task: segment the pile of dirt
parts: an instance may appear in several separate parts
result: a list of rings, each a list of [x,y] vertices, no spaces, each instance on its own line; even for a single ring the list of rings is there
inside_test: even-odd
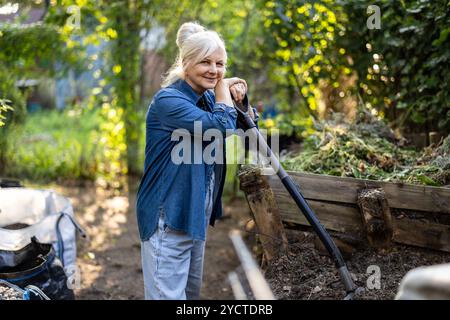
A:
[[[304,300],[341,299],[345,298],[345,291],[338,274],[337,270],[329,257],[324,253],[316,249],[317,240],[315,235],[309,232],[287,229],[286,232],[290,246],[290,254],[270,263],[265,269],[265,276],[275,295],[279,299],[300,299]],[[388,251],[380,251],[368,247],[360,248],[345,260],[357,286],[365,289],[355,298],[363,300],[387,300],[394,299],[402,279],[409,270],[422,266],[446,263],[450,262],[450,253],[446,253],[401,245],[397,245]]]

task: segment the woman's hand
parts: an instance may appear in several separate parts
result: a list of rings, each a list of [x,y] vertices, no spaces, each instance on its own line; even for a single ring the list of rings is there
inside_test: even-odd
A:
[[[234,77],[230,78],[226,78],[221,81],[225,81],[229,87],[230,88],[234,86],[235,85],[240,84],[244,86],[246,91],[247,89],[247,84],[245,80],[237,77]]]
[[[243,99],[244,99],[246,94],[247,94],[247,85],[245,81],[246,80],[239,79],[243,81],[241,82],[237,82],[233,84],[230,88],[230,91],[232,95],[232,98],[238,103],[242,103]],[[249,104],[248,112],[252,120],[255,120],[255,115],[253,111],[253,109]]]
[[[243,100],[247,92],[247,89],[243,82],[239,82],[234,84],[230,87],[230,91],[232,95],[232,98],[238,103],[242,103]]]
[[[239,98],[241,102],[247,91],[247,85],[245,80],[235,77],[231,78],[224,78],[218,81],[217,86],[216,84],[215,90],[216,102],[224,103],[230,106],[233,106],[233,102],[232,99],[234,97],[237,102]],[[230,92],[232,92],[233,96],[232,97]]]

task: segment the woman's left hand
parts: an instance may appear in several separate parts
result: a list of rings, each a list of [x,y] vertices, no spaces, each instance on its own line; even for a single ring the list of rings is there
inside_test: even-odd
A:
[[[236,83],[230,87],[230,91],[234,100],[238,103],[241,103],[243,100],[247,92],[247,90],[246,86],[242,83]]]

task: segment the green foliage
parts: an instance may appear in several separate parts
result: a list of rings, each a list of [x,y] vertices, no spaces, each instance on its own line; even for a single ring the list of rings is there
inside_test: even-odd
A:
[[[8,104],[10,104],[10,100],[0,99],[0,126],[3,126],[4,124],[4,120],[6,117],[1,113],[5,113],[9,111],[11,111],[14,109]]]
[[[238,164],[240,157],[244,157],[244,152],[242,146],[242,141],[239,137],[234,135],[227,138],[226,141],[226,154],[227,158],[226,173],[224,188],[223,193],[224,201],[227,202],[232,199],[238,197],[242,197],[244,196],[243,192],[239,189],[238,173],[240,165]]]
[[[422,124],[424,128],[430,130],[434,129],[450,132],[450,114],[449,93],[450,81],[448,75],[450,68],[450,47],[448,39],[450,20],[448,1],[416,0],[404,1],[384,0],[377,3],[381,10],[381,29],[369,30],[366,26],[367,15],[366,13],[368,1],[340,1],[347,16],[345,35],[339,38],[338,44],[346,50],[349,57],[350,67],[355,70],[361,82],[359,88],[364,100],[385,114],[388,119],[395,121],[396,126]]]
[[[5,123],[5,127],[1,129],[6,135],[6,130],[8,126],[12,123],[19,123],[23,121],[25,117],[26,113],[25,102],[25,94],[16,87],[15,83],[17,79],[17,75],[5,68],[1,70],[1,61],[0,63],[0,96],[4,97],[8,101],[8,105],[12,108],[14,108],[14,112],[8,112],[4,119]]]
[[[106,43],[107,49],[102,51],[102,58],[106,61],[106,65],[101,74],[103,78],[98,87],[93,89],[93,96],[101,92],[108,96],[107,101],[101,101],[95,104],[101,105],[105,121],[113,120],[113,123],[105,123],[101,129],[102,139],[105,143],[106,148],[102,168],[106,178],[111,181],[115,180],[115,175],[121,173],[135,174],[141,172],[142,168],[138,167],[139,161],[139,139],[142,134],[140,122],[139,101],[140,59],[140,31],[149,24],[148,16],[157,3],[141,0],[134,1],[118,0],[113,2],[109,1],[75,1],[65,0],[60,2],[58,7],[54,9],[51,15],[51,19],[60,21],[65,16],[66,8],[74,4],[80,7],[83,17],[82,22],[83,44],[97,44]],[[114,114],[113,119],[109,119],[109,115]],[[124,161],[125,169],[121,166]],[[121,130],[116,129],[121,125]]]
[[[138,167],[138,144],[140,132],[139,119],[137,111],[139,102],[138,100],[139,64],[140,55],[139,55],[141,19],[144,2],[138,1],[134,3],[127,1],[118,1],[113,4],[108,4],[108,9],[104,11],[105,16],[112,22],[107,30],[114,30],[113,34],[118,36],[111,41],[111,61],[113,65],[114,77],[110,78],[110,82],[114,89],[115,96],[117,100],[117,114],[120,115],[124,124],[125,144],[121,141],[117,141],[118,145],[123,145],[126,152],[127,173],[132,174],[137,174],[143,169]]]
[[[74,109],[63,112],[57,111],[44,111],[29,115],[22,126],[13,126],[9,147],[7,151],[8,166],[5,174],[12,177],[25,178],[37,182],[61,181],[69,179],[83,179],[94,180],[98,174],[100,155],[102,150],[98,142],[99,138],[98,131],[100,120],[99,110],[83,111],[79,109]]]
[[[269,132],[273,130],[277,130],[279,135],[286,136],[294,136],[298,138],[305,138],[314,133],[315,133],[314,125],[314,121],[312,117],[303,117],[298,114],[291,114],[282,113],[273,118],[263,119],[259,120],[259,128],[263,129],[267,129]]]
[[[438,146],[432,145],[424,149],[424,150],[418,159],[415,165],[400,172],[392,176],[392,179],[403,180],[412,183],[424,184],[434,186],[450,185],[450,135],[441,141]]]
[[[125,156],[127,147],[125,139],[125,126],[123,118],[124,109],[118,106],[116,98],[110,101],[105,97],[101,107],[101,121],[99,135],[100,133],[100,147],[102,151],[100,159],[99,174],[106,182],[114,187],[119,187],[117,178],[127,173],[127,169]]]
[[[5,97],[8,102],[8,107],[2,103],[2,108],[3,114],[0,113],[2,126],[0,124],[0,173],[4,171],[7,161],[6,150],[8,147],[10,134],[9,129],[13,123],[19,123],[23,121],[26,113],[25,104],[25,99],[23,94],[15,85],[15,78],[13,74],[7,70],[1,68],[1,61],[0,64],[0,96]],[[13,112],[4,112],[10,108],[14,108]]]
[[[319,97],[318,86],[320,79],[326,79],[331,83],[335,82],[340,71],[339,67],[342,54],[336,49],[335,40],[338,32],[344,30],[344,27],[338,18],[342,15],[341,7],[336,5],[333,1],[315,1],[311,3],[300,0],[293,1],[289,0],[278,0],[276,1],[265,1],[264,6],[261,10],[264,20],[264,26],[272,37],[271,42],[271,58],[277,63],[273,65],[272,79],[279,84],[283,85],[293,92],[287,94],[299,96],[295,104],[288,105],[288,111],[312,115],[316,118],[317,101]]]
[[[55,74],[55,60],[65,66],[85,67],[83,63],[100,57],[84,57],[83,50],[87,44],[107,45],[102,58],[108,64],[95,76],[102,79],[92,92],[91,108],[98,109],[99,126],[96,139],[96,146],[105,152],[96,154],[92,170],[52,158],[52,164],[59,168],[74,168],[73,175],[65,169],[58,169],[61,175],[93,177],[93,172],[113,182],[117,175],[141,171],[144,148],[144,114],[148,104],[142,93],[141,31],[157,25],[164,27],[167,44],[160,52],[170,64],[178,51],[175,43],[176,31],[183,22],[196,20],[221,34],[227,46],[229,56],[227,76],[238,76],[246,79],[249,84],[251,101],[261,100],[274,102],[281,113],[273,119],[261,119],[260,128],[278,128],[281,135],[294,135],[305,138],[313,134],[306,144],[311,146],[311,156],[339,170],[334,173],[364,177],[379,176],[385,173],[401,175],[402,160],[398,160],[394,147],[374,138],[357,133],[341,134],[329,128],[324,131],[336,137],[326,150],[322,150],[313,126],[317,118],[324,85],[337,91],[342,90],[342,78],[357,77],[356,87],[345,89],[345,95],[360,95],[378,114],[396,122],[397,126],[419,123],[428,129],[450,130],[450,106],[448,102],[448,77],[450,50],[448,39],[449,14],[447,1],[416,0],[408,1],[383,0],[377,3],[381,8],[381,30],[370,30],[366,27],[368,0],[339,1],[323,0],[314,1],[292,0],[219,0],[193,1],[137,0],[58,0],[52,1],[45,22],[26,26],[8,24],[0,26],[0,97],[10,100],[15,112],[6,112],[4,105],[0,105],[0,122],[7,124],[0,128],[0,172],[5,162],[5,149],[13,150],[9,130],[15,127],[9,123],[24,121],[25,117],[25,95],[14,84],[19,79]],[[79,30],[66,24],[70,5],[77,5],[81,11],[81,25]],[[416,177],[424,183],[442,182],[426,172],[417,172]],[[349,158],[349,163],[332,164],[327,152]],[[370,157],[373,153],[394,161],[393,167],[385,167],[388,163]],[[24,148],[21,153],[25,163],[31,163],[26,153],[34,154],[39,151]],[[76,158],[86,152],[71,145],[69,153]],[[365,170],[358,168],[362,160]],[[42,159],[43,167],[50,165]],[[61,147],[67,142],[57,142]],[[22,172],[32,172],[29,167]]]
[[[58,26],[40,23],[26,25],[14,24],[0,24],[0,60],[5,68],[16,73],[22,77],[26,74],[28,77],[43,76],[42,72],[46,72],[50,75],[55,72],[56,61],[60,62],[61,66],[76,66],[81,67],[82,55],[78,48],[68,48],[67,43],[67,36]]]
[[[284,163],[287,169],[321,174],[387,181],[401,181],[409,183],[439,186],[450,183],[450,136],[436,149],[430,148],[422,155],[415,150],[401,146],[402,142],[396,139],[394,133],[384,124],[366,112],[362,112],[355,121],[350,123],[340,118],[318,124],[316,132],[306,139],[302,151],[297,155],[291,155]]]
[[[25,115],[25,101],[26,93],[21,92],[16,85],[16,81],[31,78],[39,78],[47,76],[55,75],[55,71],[56,61],[60,66],[60,73],[64,72],[64,68],[69,66],[80,68],[83,60],[79,48],[69,48],[66,46],[67,34],[61,30],[58,26],[39,23],[25,25],[15,24],[0,24],[0,95],[10,100],[14,106],[16,111],[16,116],[12,120],[22,120]]]
[[[23,122],[26,115],[26,102],[27,91],[21,91],[16,85],[16,81],[32,78],[38,78],[56,74],[55,71],[56,61],[60,66],[60,71],[63,72],[65,66],[81,66],[82,56],[79,51],[69,47],[66,43],[69,33],[65,31],[60,26],[42,23],[38,23],[25,25],[13,23],[1,23],[0,28],[0,96],[10,100],[15,112],[9,112],[4,120],[5,125],[0,128],[0,173],[4,172],[6,164],[9,159],[6,158],[7,149],[11,147],[11,134],[9,131],[13,124]]]

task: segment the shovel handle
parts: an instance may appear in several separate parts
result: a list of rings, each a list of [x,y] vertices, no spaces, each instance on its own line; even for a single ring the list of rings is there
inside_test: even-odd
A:
[[[234,105],[235,103],[235,108],[238,113],[238,118],[243,122],[246,127],[246,129],[250,129],[256,127],[256,125],[249,113],[249,109],[250,107],[247,94],[246,96],[245,94],[243,101],[239,103],[233,99]]]

